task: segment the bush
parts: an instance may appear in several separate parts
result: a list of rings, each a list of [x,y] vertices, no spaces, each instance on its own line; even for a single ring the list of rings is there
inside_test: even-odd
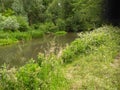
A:
[[[56,26],[51,22],[47,22],[43,24],[40,24],[39,29],[45,32],[54,32],[58,31],[58,27]]]
[[[21,31],[27,31],[29,28],[28,22],[26,17],[21,16],[17,16],[17,22],[19,23],[19,27],[18,30]]]
[[[8,9],[3,12],[3,16],[10,17],[8,16],[13,16],[15,13],[12,9]]]
[[[0,15],[0,29],[3,30],[3,29],[4,22],[6,18],[5,16],[2,16],[1,12]]]
[[[61,19],[58,19],[57,22],[56,21],[59,31],[65,31],[66,27],[65,29],[66,26],[65,21]]]
[[[64,63],[67,63],[72,62],[73,58],[78,55],[86,54],[90,54],[88,53],[91,52],[95,50],[95,48],[101,46],[99,45],[104,45],[104,44],[109,42],[107,42],[108,40],[106,39],[110,39],[110,35],[108,34],[106,30],[103,31],[100,29],[96,30],[92,31],[94,32],[90,32],[83,34],[81,34],[80,32],[79,37],[81,37],[72,42],[70,46],[69,46],[63,51],[62,58]]]
[[[54,55],[52,55],[45,57],[44,55],[40,54],[38,56],[38,60],[35,62],[34,60],[30,60],[27,64],[23,66],[20,69],[16,70],[15,68],[13,72],[13,69],[7,70],[5,67],[2,71],[0,68],[1,77],[0,84],[0,89],[3,90],[64,90],[68,88],[68,83],[64,76],[63,72],[61,70],[61,66],[57,59]]]
[[[6,17],[4,21],[2,23],[2,29],[6,31],[10,31],[8,30],[13,31],[14,31],[18,30],[19,26],[19,22],[18,24],[17,20],[15,16],[8,16],[10,17]]]

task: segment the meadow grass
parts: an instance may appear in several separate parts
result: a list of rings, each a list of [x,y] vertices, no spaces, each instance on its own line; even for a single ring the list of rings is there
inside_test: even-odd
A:
[[[118,74],[120,73],[119,69],[114,63],[115,58],[120,50],[120,29],[116,27],[108,26],[104,26],[93,31],[85,34],[79,34],[80,36],[81,37],[76,40],[69,46],[64,50],[62,58],[63,58],[63,62],[66,64],[65,67],[66,74],[69,80],[70,79],[71,81],[71,90],[119,90],[120,88],[120,78]]]

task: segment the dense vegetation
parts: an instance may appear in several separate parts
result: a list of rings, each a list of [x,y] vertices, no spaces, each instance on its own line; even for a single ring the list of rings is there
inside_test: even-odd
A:
[[[0,18],[1,22],[0,23],[0,29],[2,30],[9,31],[7,30],[16,31],[16,30],[23,31],[27,31],[29,28],[29,26],[33,26],[35,30],[36,29],[41,27],[41,24],[44,24],[43,28],[48,29],[51,31],[62,30],[70,31],[74,31],[89,30],[101,25],[102,19],[102,7],[101,9],[102,4],[102,0],[96,0],[98,1],[91,0],[87,1],[87,0],[49,0],[30,0],[32,1],[26,0],[1,0],[0,11]]]
[[[44,55],[40,53],[37,60],[32,60],[27,64],[23,66],[18,69],[14,69],[7,70],[5,66],[1,69],[0,74],[1,72],[0,88],[3,90],[20,90],[22,89],[29,90],[33,89],[38,90],[71,90],[69,89],[76,90],[86,90],[86,89],[90,90],[94,90],[97,88],[100,90],[118,90],[120,89],[119,85],[120,83],[119,70],[117,66],[114,62],[114,60],[118,53],[120,48],[120,38],[119,34],[120,34],[119,28],[115,28],[111,26],[105,26],[103,27],[95,30],[91,32],[83,33],[79,33],[79,38],[74,41],[71,45],[64,49],[62,54],[59,58],[55,56],[52,54],[48,56]]]
[[[25,39],[30,37],[37,36],[37,37],[42,35],[45,33],[52,32],[65,31],[69,32],[74,31],[74,32],[79,31],[84,31],[91,30],[102,25],[103,20],[102,15],[103,12],[102,7],[103,0],[96,0],[98,1],[90,0],[61,0],[30,0],[32,1],[26,0],[0,0],[0,33],[2,38],[0,38],[0,45],[12,44],[13,43],[22,39]],[[17,34],[20,38],[20,39],[13,36],[12,38],[12,34],[8,32],[18,32]],[[20,32],[26,32],[29,33],[29,31],[34,33],[33,35],[29,34],[30,35],[25,35],[26,33],[22,36]],[[11,35],[6,34],[2,35],[3,34],[1,31],[6,32],[7,32]]]
[[[60,34],[64,34],[67,32],[79,32],[78,34],[79,38],[74,41],[61,52],[59,56],[50,53],[50,55],[45,55],[41,53],[38,54],[38,59],[34,60],[30,60],[27,64],[19,68],[14,68],[8,69],[5,63],[0,69],[0,90],[119,90],[120,86],[119,65],[116,65],[115,60],[116,57],[120,51],[120,28],[116,27],[105,25],[107,26],[101,26],[106,22],[103,18],[104,9],[103,9],[103,0],[45,0],[0,0],[0,45],[6,45],[16,43],[22,40],[23,41],[29,40],[33,38],[37,38],[42,36],[47,33],[53,33],[56,35]]]

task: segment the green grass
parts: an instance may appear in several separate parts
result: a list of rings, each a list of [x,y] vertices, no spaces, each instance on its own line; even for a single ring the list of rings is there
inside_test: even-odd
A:
[[[60,35],[64,35],[68,32],[62,31],[58,31],[53,34],[60,36]]]
[[[0,39],[0,46],[2,46],[12,44],[17,43],[19,41],[16,39]]]
[[[63,58],[64,63],[66,63],[66,65],[65,69],[67,77],[71,80],[71,86],[72,90],[119,90],[120,88],[120,78],[118,75],[120,72],[120,71],[116,70],[120,67],[116,67],[116,65],[114,64],[114,60],[120,50],[120,29],[116,27],[108,26],[104,26],[104,27],[97,29],[89,33],[84,34],[80,34],[80,38],[76,40],[69,46],[64,50],[62,58]],[[114,65],[115,67],[113,67]]]
[[[11,44],[18,43],[18,41],[22,40],[27,41],[33,38],[39,38],[43,36],[44,34],[45,33],[39,30],[28,30],[30,31],[22,32],[8,32],[0,31],[0,45],[7,45]]]

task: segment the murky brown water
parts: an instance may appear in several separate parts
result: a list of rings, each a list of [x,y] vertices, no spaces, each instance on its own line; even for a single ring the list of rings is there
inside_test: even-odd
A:
[[[19,44],[13,45],[4,46],[0,46],[0,66],[4,64],[5,63],[11,67],[16,66],[14,67],[18,67],[24,65],[28,60],[32,58],[35,59],[36,59],[39,52],[46,54],[49,54],[53,48],[54,51],[52,52],[57,53],[58,53],[60,49],[65,47],[66,45],[67,44],[68,44],[74,40],[77,36],[77,34],[75,33],[69,33],[63,36],[58,36],[50,35],[50,34],[38,39],[34,39],[28,42],[20,42]]]

